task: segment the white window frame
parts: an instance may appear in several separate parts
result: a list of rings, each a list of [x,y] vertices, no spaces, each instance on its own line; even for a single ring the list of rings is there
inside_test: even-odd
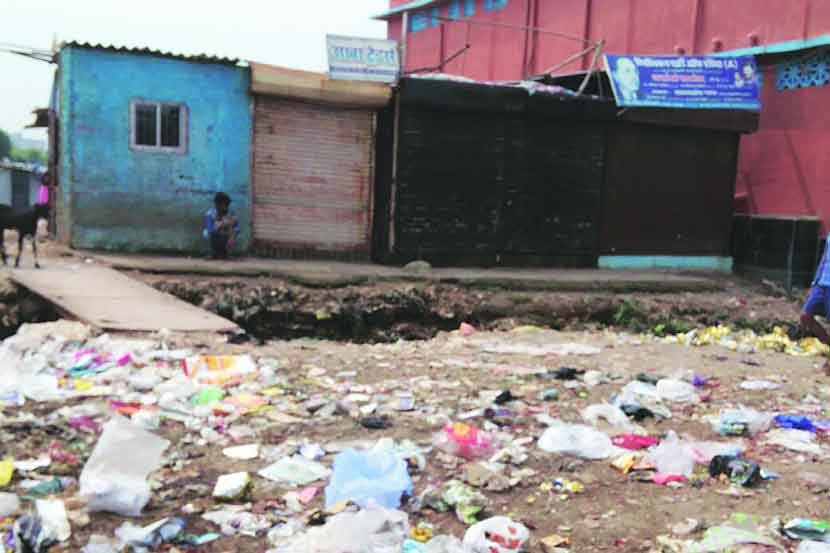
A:
[[[130,103],[130,149],[138,151],[162,153],[183,154],[187,153],[188,141],[188,129],[189,113],[187,107],[184,103],[167,102],[163,102],[141,99],[133,99]],[[156,107],[156,146],[151,146],[137,144],[136,137],[136,109],[138,105],[148,105]],[[170,146],[162,146],[161,133],[162,133],[161,116],[163,107],[179,107],[179,146],[174,147]]]

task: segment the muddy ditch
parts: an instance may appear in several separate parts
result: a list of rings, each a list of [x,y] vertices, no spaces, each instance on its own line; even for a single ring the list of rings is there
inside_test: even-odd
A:
[[[36,323],[56,320],[60,318],[60,313],[50,302],[13,283],[8,276],[4,275],[0,277],[0,339],[4,339],[16,333],[20,326],[25,323]]]
[[[636,293],[632,294],[527,292],[503,290],[480,290],[443,284],[383,283],[323,289],[306,287],[274,279],[206,278],[202,276],[132,274],[158,289],[234,321],[249,334],[261,340],[307,338],[353,341],[360,343],[428,339],[440,332],[457,328],[462,321],[487,329],[509,328],[517,325],[530,324],[561,330],[578,330],[611,327],[637,332],[676,333],[696,327],[722,323],[766,333],[777,325],[784,326],[795,337],[799,301],[781,296],[770,295],[738,283],[721,292],[660,294]]]

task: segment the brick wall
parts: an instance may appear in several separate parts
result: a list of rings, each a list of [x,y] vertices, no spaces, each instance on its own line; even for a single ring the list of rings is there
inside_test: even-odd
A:
[[[370,246],[374,115],[367,111],[336,108],[262,96],[255,97],[253,173],[254,177],[253,215],[255,248],[259,252],[329,254],[339,257],[368,258]]]

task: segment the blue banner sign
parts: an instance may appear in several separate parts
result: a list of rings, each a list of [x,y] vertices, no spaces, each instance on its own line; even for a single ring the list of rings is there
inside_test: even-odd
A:
[[[761,109],[757,68],[754,57],[710,57],[615,55],[609,54],[604,57],[616,101],[618,106],[633,107],[664,107],[702,109],[734,109],[757,110]]]

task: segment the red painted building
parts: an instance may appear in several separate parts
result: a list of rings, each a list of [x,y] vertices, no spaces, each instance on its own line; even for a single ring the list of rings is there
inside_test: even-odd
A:
[[[390,10],[377,17],[388,21],[388,36],[405,44],[405,69],[409,72],[438,71],[483,80],[515,80],[546,73],[592,43],[605,41],[604,52],[662,55],[754,54],[763,71],[760,131],[742,138],[736,189],[736,207],[738,211],[774,215],[813,215],[823,219],[822,231],[827,233],[830,208],[830,156],[824,151],[830,129],[830,111],[827,107],[830,79],[830,13],[830,0],[390,0]],[[592,56],[585,55],[555,70],[557,75],[590,69]],[[403,32],[404,12],[408,21],[408,32]]]

